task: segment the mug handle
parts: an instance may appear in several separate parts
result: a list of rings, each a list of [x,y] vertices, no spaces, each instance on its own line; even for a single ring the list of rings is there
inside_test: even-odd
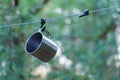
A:
[[[51,39],[51,35],[47,29],[44,30],[44,31],[47,35],[49,39]]]
[[[51,35],[48,30],[47,30],[45,26],[43,27],[42,27],[38,30],[41,32],[45,32],[46,33],[48,38],[51,39]]]

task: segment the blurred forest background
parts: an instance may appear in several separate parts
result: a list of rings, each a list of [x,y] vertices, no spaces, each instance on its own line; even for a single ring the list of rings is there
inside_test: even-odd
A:
[[[27,38],[33,33],[37,31],[40,26],[40,23],[18,26],[12,26],[8,27],[0,28],[0,80],[120,80],[120,13],[118,12],[120,9],[114,9],[98,13],[90,14],[89,16],[80,18],[78,17],[74,17],[63,19],[58,20],[53,22],[49,22],[45,25],[50,33],[51,33],[51,37],[54,42],[60,47],[55,57],[49,63],[44,63],[32,56],[25,53],[24,48],[25,43]],[[82,12],[87,9],[92,10],[114,6],[120,6],[120,0],[0,0],[0,25],[7,25],[11,24],[22,23],[32,21],[40,21],[41,18],[54,18],[73,14],[77,14]]]

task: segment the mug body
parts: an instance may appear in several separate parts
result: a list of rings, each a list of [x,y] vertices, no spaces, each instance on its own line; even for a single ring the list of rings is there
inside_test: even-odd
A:
[[[32,55],[36,57],[41,60],[41,61],[46,62],[50,61],[55,55],[57,51],[57,45],[50,39],[46,37],[40,32],[35,32],[37,33],[32,34],[28,39],[26,42],[25,46],[25,50],[27,53]]]

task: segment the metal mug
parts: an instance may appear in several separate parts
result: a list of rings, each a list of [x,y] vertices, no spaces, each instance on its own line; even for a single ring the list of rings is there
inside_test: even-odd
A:
[[[56,44],[49,38],[48,38],[42,34],[43,33],[39,30],[40,31],[36,32],[30,36],[27,40],[25,45],[25,49],[26,53],[30,54],[41,60],[41,61],[46,62],[50,61],[55,55],[57,51],[57,49],[58,49]]]

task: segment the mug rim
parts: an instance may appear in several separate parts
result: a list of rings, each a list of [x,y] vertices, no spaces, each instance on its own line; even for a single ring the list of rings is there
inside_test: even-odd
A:
[[[29,36],[25,44],[25,52],[28,54],[34,54],[40,47],[43,41],[43,34],[42,33],[38,31],[39,32],[36,32]],[[37,48],[31,52],[29,52],[26,50],[27,44],[31,37],[37,33],[40,33],[42,38],[41,42]]]

